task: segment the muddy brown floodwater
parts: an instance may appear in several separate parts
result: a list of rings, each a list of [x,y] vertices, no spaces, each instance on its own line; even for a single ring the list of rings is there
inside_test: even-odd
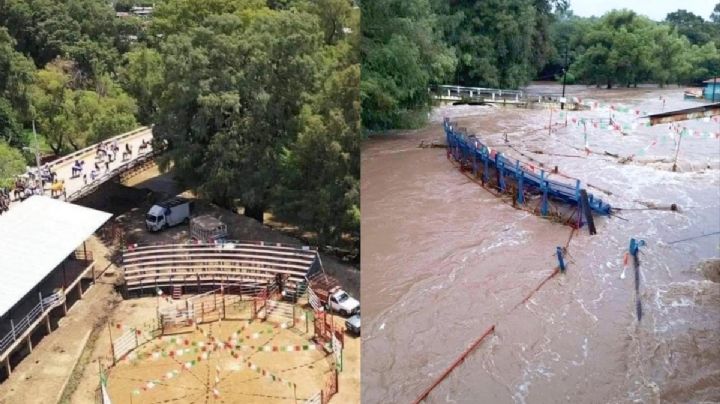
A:
[[[720,284],[710,280],[701,264],[720,255],[720,236],[716,234],[677,243],[672,241],[720,231],[720,138],[719,121],[685,121],[681,125],[701,133],[682,138],[677,173],[671,170],[675,146],[667,125],[635,127],[624,136],[614,131],[590,127],[587,144],[592,153],[586,156],[583,129],[572,124],[573,118],[606,118],[613,113],[615,121],[631,126],[639,121],[634,110],[653,113],[663,110],[661,96],[666,98],[665,111],[699,104],[683,100],[681,89],[596,90],[578,86],[569,88],[568,94],[631,109],[627,112],[600,110],[568,112],[568,125],[548,134],[549,111],[479,106],[449,106],[436,109],[427,128],[372,137],[362,147],[362,280],[364,321],[362,383],[363,403],[407,403],[413,401],[471,343],[493,323],[497,330],[427,398],[430,403],[531,403],[720,402]],[[460,173],[446,158],[444,149],[418,149],[419,142],[444,141],[441,120],[446,115],[499,150],[527,162],[519,152],[613,194],[590,188],[589,192],[624,210],[613,217],[596,218],[597,235],[590,236],[584,227],[570,241],[568,272],[552,279],[524,305],[517,304],[556,267],[555,247],[565,245],[572,229],[508,206]],[[623,257],[631,237],[647,241],[640,254],[642,321],[636,320],[634,276],[629,269],[623,279]],[[645,202],[660,206],[679,205],[680,211],[640,210]],[[558,87],[544,85],[540,89],[560,92]],[[625,164],[618,158],[636,155]]]

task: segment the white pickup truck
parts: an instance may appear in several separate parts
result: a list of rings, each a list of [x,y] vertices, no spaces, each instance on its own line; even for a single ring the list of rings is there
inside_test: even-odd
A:
[[[359,312],[360,308],[359,301],[350,296],[340,285],[336,279],[323,274],[318,276],[313,276],[309,284],[312,294],[319,302],[315,303],[323,306],[330,311],[338,313],[344,316],[350,316]]]
[[[331,311],[336,312],[344,316],[348,316],[356,314],[360,309],[360,305],[359,301],[352,297],[342,289],[336,288],[332,290],[327,303]]]

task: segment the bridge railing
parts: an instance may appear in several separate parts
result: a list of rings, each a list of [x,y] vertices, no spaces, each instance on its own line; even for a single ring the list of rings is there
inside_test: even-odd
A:
[[[75,159],[78,157],[94,151],[97,146],[96,142],[95,144],[79,150],[67,155],[61,157],[48,163],[48,167],[52,167]],[[133,130],[104,140],[98,143],[104,143],[123,140],[136,135],[144,131],[151,129],[150,127],[144,126]]]
[[[136,158],[128,161],[96,178],[73,193],[67,195],[66,201],[71,202],[83,197],[95,191],[97,188],[108,180],[128,170],[153,158],[163,150],[155,150],[153,149]]]
[[[562,97],[561,94],[549,92],[529,91],[520,89],[516,90],[478,87],[459,86],[455,85],[434,85],[429,88],[430,93],[434,92],[440,96],[453,96],[463,98],[476,98],[488,96],[494,100],[513,99],[516,101],[534,101],[541,102],[546,101],[559,102]]]

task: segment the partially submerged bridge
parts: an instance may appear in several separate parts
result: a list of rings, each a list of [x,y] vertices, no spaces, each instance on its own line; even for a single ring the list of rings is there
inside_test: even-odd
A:
[[[437,85],[429,89],[433,99],[442,103],[468,103],[489,104],[512,105],[524,107],[559,105],[563,102],[568,109],[576,109],[581,108],[581,104],[567,99],[556,93],[532,92],[521,90],[495,89],[491,88],[457,86],[449,85]]]
[[[469,135],[446,117],[444,123],[447,145],[447,156],[459,164],[461,169],[471,175],[473,179],[479,179],[482,185],[494,191],[511,196],[513,206],[528,209],[544,217],[554,217],[568,224],[579,227],[583,226],[583,216],[590,226],[590,232],[594,234],[594,225],[592,214],[607,215],[611,214],[611,206],[600,198],[596,198],[582,187],[580,180],[566,178],[550,179],[551,173],[510,158],[484,144],[474,135]],[[556,201],[562,204],[552,209],[550,201]],[[538,199],[537,206],[531,206],[530,199]],[[563,217],[564,210],[569,212],[569,217]],[[563,210],[562,205],[570,208]]]

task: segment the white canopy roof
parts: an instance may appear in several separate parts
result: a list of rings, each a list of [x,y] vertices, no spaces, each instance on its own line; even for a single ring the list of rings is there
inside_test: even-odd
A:
[[[44,196],[33,196],[23,202],[13,205],[9,211],[0,216],[0,315],[4,314],[29,292],[104,223],[110,218],[112,214],[60,201]]]

